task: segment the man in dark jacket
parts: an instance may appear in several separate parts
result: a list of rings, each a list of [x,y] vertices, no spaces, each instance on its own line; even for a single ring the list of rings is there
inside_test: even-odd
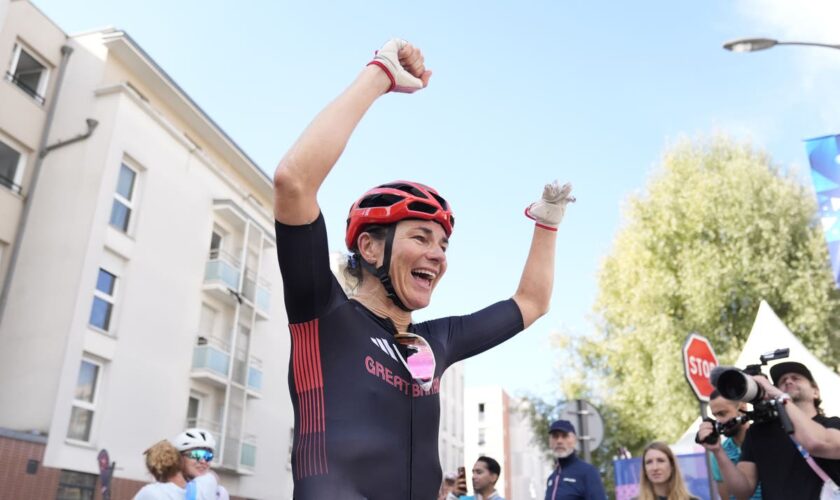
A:
[[[592,465],[583,461],[576,456],[575,450],[577,443],[577,438],[575,428],[572,423],[567,420],[557,420],[551,424],[549,431],[549,447],[553,451],[556,461],[556,466],[548,479],[545,500],[603,500],[607,498],[598,470]]]

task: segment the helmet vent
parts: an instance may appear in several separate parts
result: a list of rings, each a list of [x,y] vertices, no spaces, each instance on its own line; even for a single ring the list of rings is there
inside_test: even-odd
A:
[[[403,199],[401,196],[393,194],[377,194],[366,198],[359,203],[359,208],[382,207],[391,206]]]
[[[440,196],[432,192],[430,194],[435,198],[444,210],[448,210],[449,208],[448,204],[446,200]]]
[[[423,202],[418,201],[414,201],[408,204],[408,209],[416,212],[420,212],[430,214],[434,214],[439,210],[433,206]]]
[[[417,197],[428,198],[428,196],[422,191],[416,187],[409,184],[397,183],[393,184],[386,184],[379,187],[385,188],[389,188],[398,190],[403,191]]]

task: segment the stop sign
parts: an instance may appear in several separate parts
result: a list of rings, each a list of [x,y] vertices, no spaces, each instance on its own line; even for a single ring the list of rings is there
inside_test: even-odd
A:
[[[717,359],[710,343],[706,338],[692,332],[687,338],[683,347],[683,355],[685,375],[688,382],[697,397],[700,401],[708,402],[710,394],[713,392],[714,388],[709,379],[712,369],[718,365]]]

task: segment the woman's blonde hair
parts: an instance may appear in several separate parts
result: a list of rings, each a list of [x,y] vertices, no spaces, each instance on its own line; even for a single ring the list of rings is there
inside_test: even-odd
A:
[[[667,483],[668,493],[667,500],[688,500],[691,496],[686,487],[681,474],[678,463],[672,451],[666,443],[656,441],[649,444],[644,450],[642,457],[642,470],[640,476],[639,494],[637,498],[640,500],[656,500],[657,497],[654,491],[653,485],[647,476],[645,465],[646,454],[651,450],[656,450],[665,454],[668,458],[671,468],[671,475]]]
[[[181,454],[169,440],[162,440],[152,446],[144,452],[145,457],[146,467],[158,482],[167,482],[175,475],[181,471]]]

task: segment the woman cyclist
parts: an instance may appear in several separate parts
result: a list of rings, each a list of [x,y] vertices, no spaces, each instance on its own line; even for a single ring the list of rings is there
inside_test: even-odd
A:
[[[414,324],[411,312],[426,307],[447,268],[446,251],[455,220],[449,203],[433,189],[417,182],[397,181],[375,186],[351,205],[344,240],[351,253],[347,268],[359,278],[353,299],[349,299],[330,270],[326,228],[316,197],[320,186],[338,160],[357,124],[375,101],[389,91],[411,93],[427,86],[432,73],[425,68],[422,52],[403,40],[389,40],[345,91],[319,113],[280,162],[274,177],[277,248],[292,339],[289,372],[290,393],[296,417],[292,462],[296,499],[435,499],[442,479],[438,456],[439,378],[449,365],[492,348],[527,327],[548,310],[553,281],[556,231],[570,197],[570,186],[546,185],[542,198],[527,208],[525,214],[537,222],[519,286],[511,297],[472,314]]]

